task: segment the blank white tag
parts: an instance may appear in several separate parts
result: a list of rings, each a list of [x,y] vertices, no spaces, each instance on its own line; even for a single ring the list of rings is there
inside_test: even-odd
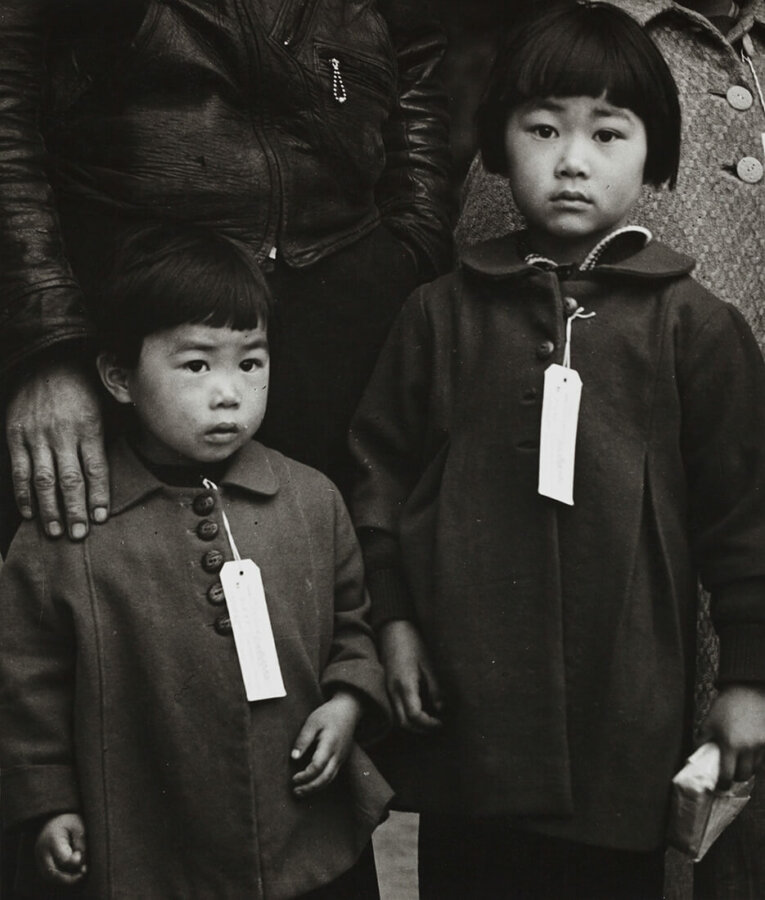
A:
[[[232,625],[235,643],[248,701],[263,700],[286,696],[278,660],[260,569],[250,558],[224,562],[220,576]]]
[[[538,493],[568,505],[573,505],[573,489],[575,450],[582,382],[576,370],[553,363],[545,372],[540,438]]]

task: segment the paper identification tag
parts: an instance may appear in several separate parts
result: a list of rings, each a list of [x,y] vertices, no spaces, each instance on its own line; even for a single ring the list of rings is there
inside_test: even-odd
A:
[[[582,384],[579,374],[573,369],[552,363],[545,372],[540,436],[538,493],[568,505],[574,505],[573,490],[575,449]]]
[[[225,562],[221,570],[220,577],[226,600],[247,697],[249,701],[263,700],[286,696],[267,607],[265,593],[259,567],[250,558]]]

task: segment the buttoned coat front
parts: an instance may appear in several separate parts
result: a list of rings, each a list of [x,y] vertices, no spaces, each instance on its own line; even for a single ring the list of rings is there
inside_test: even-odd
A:
[[[511,816],[530,829],[603,846],[642,850],[658,847],[663,838],[670,782],[689,740],[697,574],[712,591],[720,644],[722,681],[765,681],[765,382],[761,353],[741,315],[688,277],[693,262],[656,242],[609,263],[606,252],[593,270],[556,273],[525,264],[512,235],[465,250],[459,272],[418,290],[402,309],[352,427],[352,443],[360,474],[352,510],[365,545],[375,621],[407,619],[417,623],[432,658],[445,696],[444,727],[434,735],[410,736],[399,757],[394,753],[389,776],[403,801],[427,812]],[[578,305],[594,317],[571,321],[571,362],[583,380],[572,507],[537,493],[544,371],[563,360],[567,318]]]
[[[291,898],[329,881],[351,866],[383,816],[390,790],[358,746],[332,786],[299,802],[292,794],[290,749],[307,716],[338,687],[350,688],[365,698],[367,735],[385,725],[386,705],[382,676],[368,632],[360,556],[348,517],[334,487],[323,476],[253,442],[242,450],[216,492],[163,485],[120,443],[111,457],[113,516],[81,543],[47,541],[31,522],[20,529],[2,571],[0,618],[0,736],[4,824],[12,825],[65,810],[81,810],[86,820],[89,870],[84,895],[101,898]],[[247,703],[232,636],[221,624],[226,612],[216,587],[222,558],[232,559],[220,514],[224,508],[241,554],[256,561],[261,570],[287,697]]]

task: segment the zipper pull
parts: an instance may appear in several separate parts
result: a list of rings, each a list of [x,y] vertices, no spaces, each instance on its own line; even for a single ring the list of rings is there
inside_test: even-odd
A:
[[[332,68],[332,85],[333,97],[338,104],[342,104],[346,102],[347,98],[347,94],[341,72],[340,67],[340,62],[338,58],[334,57],[329,60]]]

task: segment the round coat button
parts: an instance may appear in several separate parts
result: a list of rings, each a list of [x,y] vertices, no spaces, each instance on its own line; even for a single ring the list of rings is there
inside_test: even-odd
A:
[[[220,605],[224,603],[225,599],[225,594],[221,582],[216,582],[210,586],[207,592],[207,598],[210,603],[214,605]]]
[[[563,302],[564,310],[567,316],[573,315],[579,307],[579,302],[573,297],[568,296],[563,298]]]
[[[210,549],[202,557],[201,564],[203,569],[207,572],[213,574],[219,572],[223,565],[224,561],[223,553],[219,550],[215,549]]]
[[[231,634],[233,629],[230,618],[227,614],[224,614],[215,619],[214,626],[215,630],[219,635],[226,636]]]
[[[208,493],[196,495],[192,503],[192,507],[195,513],[200,516],[204,516],[209,515],[215,507],[215,499],[213,495]]]
[[[748,156],[743,158],[737,163],[736,171],[739,178],[746,183],[753,184],[759,182],[763,177],[763,165],[757,158]]]
[[[212,540],[218,535],[219,527],[217,523],[208,519],[204,519],[197,524],[196,532],[199,538],[204,541],[208,541]]]
[[[746,87],[739,85],[733,85],[726,91],[726,97],[729,104],[732,108],[741,111],[749,110],[753,103],[753,95]]]
[[[537,346],[536,351],[537,358],[541,360],[548,359],[553,353],[555,349],[555,344],[551,341],[548,340],[540,342]]]

